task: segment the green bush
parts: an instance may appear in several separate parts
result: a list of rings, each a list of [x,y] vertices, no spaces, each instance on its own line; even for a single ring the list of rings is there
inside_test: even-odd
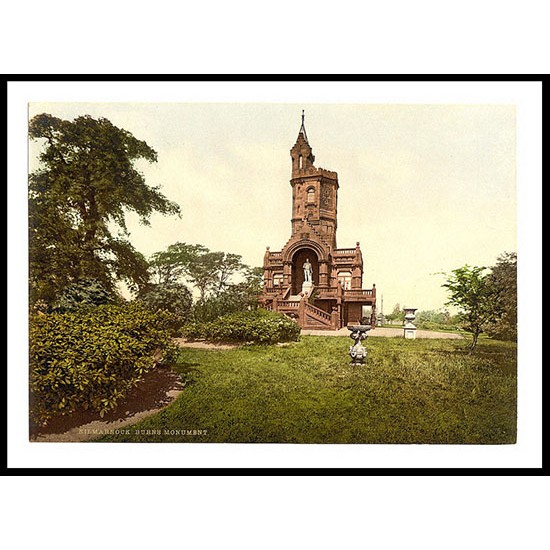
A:
[[[203,323],[195,322],[184,326],[182,336],[191,339],[203,339],[215,341],[238,342],[249,342],[261,344],[270,344],[281,342],[298,340],[300,333],[300,327],[296,322],[282,314],[259,309],[257,310],[236,313],[220,317],[214,321]]]
[[[459,324],[447,324],[429,321],[424,321],[416,322],[415,320],[414,325],[419,329],[435,331],[452,331],[461,330]]]
[[[30,359],[31,421],[43,426],[53,416],[67,414],[80,410],[90,410],[99,412],[101,416],[113,409],[156,363],[172,359],[174,350],[168,327],[171,321],[171,314],[164,312],[153,313],[140,303],[133,303],[122,306],[105,305],[73,312],[32,315],[30,319]]]
[[[169,312],[173,314],[173,322],[169,325],[175,337],[180,331],[182,326],[190,317],[193,299],[190,290],[184,285],[180,283],[166,283],[162,284],[151,285],[138,294],[137,301],[141,302],[151,311],[156,312],[160,310]]]
[[[67,286],[60,294],[51,307],[51,311],[62,313],[75,310],[83,306],[95,306],[116,303],[118,297],[112,292],[106,288],[99,280],[89,279],[81,279]]]

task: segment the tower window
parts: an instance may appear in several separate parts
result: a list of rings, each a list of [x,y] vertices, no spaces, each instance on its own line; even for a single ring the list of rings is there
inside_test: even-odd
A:
[[[303,159],[302,155],[299,155],[299,169],[302,169],[303,167]]]
[[[315,191],[313,188],[309,188],[307,192],[307,202],[310,203],[314,203],[315,201]]]

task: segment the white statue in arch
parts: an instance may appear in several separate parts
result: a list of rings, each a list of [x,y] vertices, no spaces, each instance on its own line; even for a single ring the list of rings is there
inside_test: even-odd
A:
[[[312,283],[312,265],[309,261],[307,258],[303,265],[304,275],[304,282]]]

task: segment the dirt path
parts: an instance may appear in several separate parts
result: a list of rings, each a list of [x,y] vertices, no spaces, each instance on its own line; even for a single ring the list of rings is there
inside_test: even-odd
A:
[[[30,437],[30,441],[43,442],[82,442],[91,440],[105,434],[115,433],[140,420],[158,412],[175,400],[181,393],[184,387],[178,374],[167,368],[158,367],[149,372],[139,386],[130,392],[125,400],[112,412],[101,418],[98,413],[83,412],[55,418],[45,427],[32,431]],[[203,342],[189,342],[182,338],[176,338],[175,343],[182,347],[215,350],[226,350],[236,348],[238,344],[222,344]]]
[[[174,340],[177,345],[181,347],[201,349],[220,350],[226,350],[233,349],[239,347],[239,344],[227,344],[213,343],[202,341],[188,341],[184,338],[175,338]]]
[[[83,412],[59,417],[53,420],[45,427],[38,430],[31,434],[30,440],[38,442],[84,442],[112,432],[123,429],[127,426],[134,423],[163,409],[180,395],[184,387],[178,374],[167,368],[158,367],[146,374],[142,383],[131,391],[123,402],[112,412],[101,418],[98,413]]]

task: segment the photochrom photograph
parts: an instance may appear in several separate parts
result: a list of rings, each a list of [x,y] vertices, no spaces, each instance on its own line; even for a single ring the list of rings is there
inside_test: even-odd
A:
[[[46,442],[200,443],[513,445],[517,439],[517,269],[516,158],[516,107],[506,103],[363,103],[35,102],[28,103],[29,373],[29,440],[37,445]]]

